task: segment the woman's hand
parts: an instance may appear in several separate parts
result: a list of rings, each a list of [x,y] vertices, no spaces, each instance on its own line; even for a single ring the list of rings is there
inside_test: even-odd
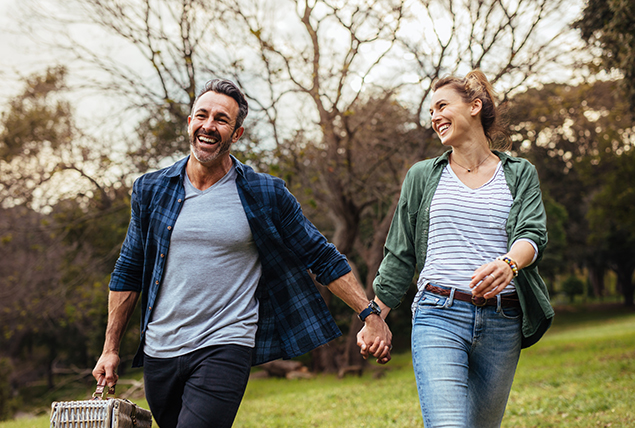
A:
[[[502,260],[496,259],[477,268],[472,275],[472,279],[469,285],[472,290],[472,294],[476,297],[492,298],[504,290],[514,277],[514,272],[508,263]],[[531,264],[535,260],[536,254],[536,250],[533,245],[526,240],[518,240],[512,245],[510,251],[504,255],[513,261],[517,269],[521,269]]]
[[[472,294],[476,297],[490,298],[497,295],[510,283],[514,276],[514,274],[510,266],[504,260],[495,260],[481,266],[474,271],[471,282],[468,284],[472,290]]]

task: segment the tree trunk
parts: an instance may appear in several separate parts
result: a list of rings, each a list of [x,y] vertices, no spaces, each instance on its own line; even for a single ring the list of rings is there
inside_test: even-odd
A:
[[[629,264],[628,266],[619,265],[617,271],[616,269],[617,277],[618,287],[621,291],[624,298],[624,306],[631,307],[635,306],[634,297],[635,292],[632,277],[635,269]]]
[[[589,276],[593,291],[594,296],[601,299],[604,295],[604,291],[605,287],[604,280],[605,269],[600,266],[589,266]]]
[[[49,348],[47,366],[46,375],[47,373],[47,379],[48,389],[51,390],[55,387],[54,380],[54,367],[55,361],[57,357],[57,344],[54,338],[49,344]]]
[[[376,226],[372,244],[370,248],[364,251],[360,251],[368,268],[365,284],[365,292],[370,301],[374,295],[372,284],[379,266],[383,257],[383,250],[388,231],[400,196],[396,195],[391,206],[382,221]],[[346,343],[345,358],[346,365],[352,367],[359,366],[364,367],[365,362],[360,353],[357,344],[357,334],[364,325],[355,315],[352,320]],[[360,279],[355,267],[353,268],[356,275]]]
[[[316,349],[311,352],[313,362],[312,363],[312,372],[336,373],[338,369],[336,361],[336,353],[337,347],[330,344],[326,344]],[[317,283],[314,276],[311,273],[311,275],[318,290],[325,301],[326,305],[330,307],[332,298],[332,294],[328,288]]]

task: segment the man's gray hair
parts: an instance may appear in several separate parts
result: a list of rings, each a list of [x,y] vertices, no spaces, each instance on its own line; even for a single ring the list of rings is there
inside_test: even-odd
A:
[[[248,113],[248,103],[244,95],[238,87],[232,81],[221,79],[214,79],[207,82],[194,101],[191,114],[193,114],[194,107],[201,96],[208,92],[214,92],[220,94],[226,95],[234,99],[237,103],[239,107],[239,111],[236,119],[235,130],[241,127]]]

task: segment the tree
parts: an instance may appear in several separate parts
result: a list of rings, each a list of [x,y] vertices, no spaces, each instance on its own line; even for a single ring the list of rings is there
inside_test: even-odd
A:
[[[12,372],[12,366],[11,361],[7,358],[0,358],[0,421],[8,419],[13,414],[14,400],[12,396],[12,389],[10,383],[10,376]]]
[[[124,234],[128,218],[128,187],[123,183],[112,185],[105,178],[86,172],[112,163],[97,150],[89,151],[82,143],[93,143],[88,139],[81,141],[82,134],[75,127],[71,105],[64,98],[66,70],[58,67],[26,78],[23,90],[10,101],[0,123],[0,193],[4,197],[0,206],[0,251],[3,261],[0,271],[0,356],[11,357],[15,369],[11,379],[20,386],[43,375],[47,378],[49,387],[53,388],[55,369],[58,364],[85,367],[91,365],[100,351],[106,312],[106,290],[104,286]]]
[[[62,54],[66,63],[77,64],[83,69],[76,74],[78,85],[90,94],[97,95],[97,102],[105,105],[104,98],[114,101],[117,107],[109,121],[111,125],[105,132],[124,131],[116,134],[130,148],[126,153],[142,172],[156,167],[167,157],[183,155],[188,149],[188,139],[185,131],[188,115],[196,95],[196,87],[213,75],[226,76],[227,61],[224,54],[218,54],[223,39],[219,32],[230,30],[225,27],[225,9],[221,3],[213,0],[136,0],[124,2],[117,0],[71,0],[45,5],[37,1],[28,1],[23,4],[21,25],[32,35],[40,35],[39,44]],[[93,34],[95,37],[77,37],[78,32],[82,34]]]
[[[548,246],[540,262],[540,270],[541,276],[545,279],[551,293],[555,291],[554,284],[555,284],[557,275],[566,272],[565,255],[567,252],[567,241],[566,226],[568,222],[568,214],[566,208],[551,197],[548,190],[543,184],[543,200],[547,216]]]
[[[335,1],[327,0],[270,1],[140,0],[123,3],[113,0],[89,0],[65,3],[65,16],[43,11],[55,19],[46,21],[59,34],[59,22],[64,22],[69,32],[65,47],[72,58],[99,73],[100,79],[84,79],[85,85],[99,91],[106,90],[121,97],[129,111],[140,111],[137,130],[142,139],[130,139],[130,151],[138,154],[136,165],[155,167],[166,156],[179,156],[187,151],[184,117],[192,103],[195,87],[211,76],[231,77],[245,88],[253,110],[244,147],[255,149],[245,157],[305,188],[310,216],[349,259],[358,261],[356,268],[364,277],[369,294],[402,179],[410,164],[439,152],[426,112],[431,82],[444,74],[482,67],[505,94],[536,79],[535,69],[547,72],[570,48],[560,40],[566,30],[565,24],[556,31],[543,31],[549,20],[558,17],[566,3],[552,0],[523,0],[509,4],[500,0],[474,2],[450,1]],[[115,55],[105,55],[73,37],[72,29],[78,25],[112,38],[120,51],[131,47],[141,61],[132,66]],[[355,363],[354,330],[349,335],[349,347],[343,362],[328,354],[319,365],[327,370]],[[45,28],[39,3],[29,11],[29,22]]]
[[[635,271],[635,215],[635,190],[632,185],[635,181],[635,149],[631,144],[630,149],[620,155],[603,159],[601,163],[606,163],[607,173],[603,175],[603,181],[601,189],[593,198],[587,216],[589,220],[592,232],[588,239],[590,244],[601,249],[601,253],[605,254],[609,266],[617,273],[618,289],[623,294],[625,306],[634,306],[635,287],[633,283],[633,275]]]
[[[571,303],[573,303],[576,295],[580,295],[584,294],[584,282],[575,275],[571,275],[565,279],[562,284],[562,288],[564,293],[569,297]]]
[[[36,74],[27,78],[24,90],[10,101],[7,110],[2,115],[0,134],[0,190],[4,204],[26,204],[30,206],[34,203],[35,189],[50,181],[57,167],[56,156],[74,137],[70,103],[55,96],[65,89],[66,68],[54,67],[41,74]]]
[[[602,68],[609,71],[614,68],[623,72],[624,78],[621,83],[631,108],[635,112],[635,24],[635,7],[632,2],[624,0],[588,0],[582,16],[579,20],[574,23],[574,27],[580,30],[583,39],[592,47],[599,49],[601,53],[600,57]]]
[[[631,179],[627,163],[632,160],[633,142],[632,117],[619,89],[619,81],[599,81],[592,84],[586,83],[575,86],[552,84],[529,90],[512,98],[510,109],[512,128],[516,149],[530,158],[537,167],[545,193],[566,209],[568,220],[565,224],[567,243],[562,265],[568,267],[563,273],[573,273],[578,269],[588,268],[595,293],[600,297],[603,289],[603,273],[609,267],[617,272],[620,278],[626,303],[633,301],[629,294],[631,281],[627,279],[632,252],[629,248],[631,222],[621,223],[617,219],[629,212],[628,187],[632,181],[618,181]]]

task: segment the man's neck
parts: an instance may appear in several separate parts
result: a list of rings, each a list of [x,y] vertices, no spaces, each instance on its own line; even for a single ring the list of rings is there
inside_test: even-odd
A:
[[[228,153],[228,155],[207,164],[202,164],[193,156],[190,157],[186,166],[186,172],[190,181],[194,187],[200,190],[206,190],[224,177],[230,170],[233,165],[233,162]]]

